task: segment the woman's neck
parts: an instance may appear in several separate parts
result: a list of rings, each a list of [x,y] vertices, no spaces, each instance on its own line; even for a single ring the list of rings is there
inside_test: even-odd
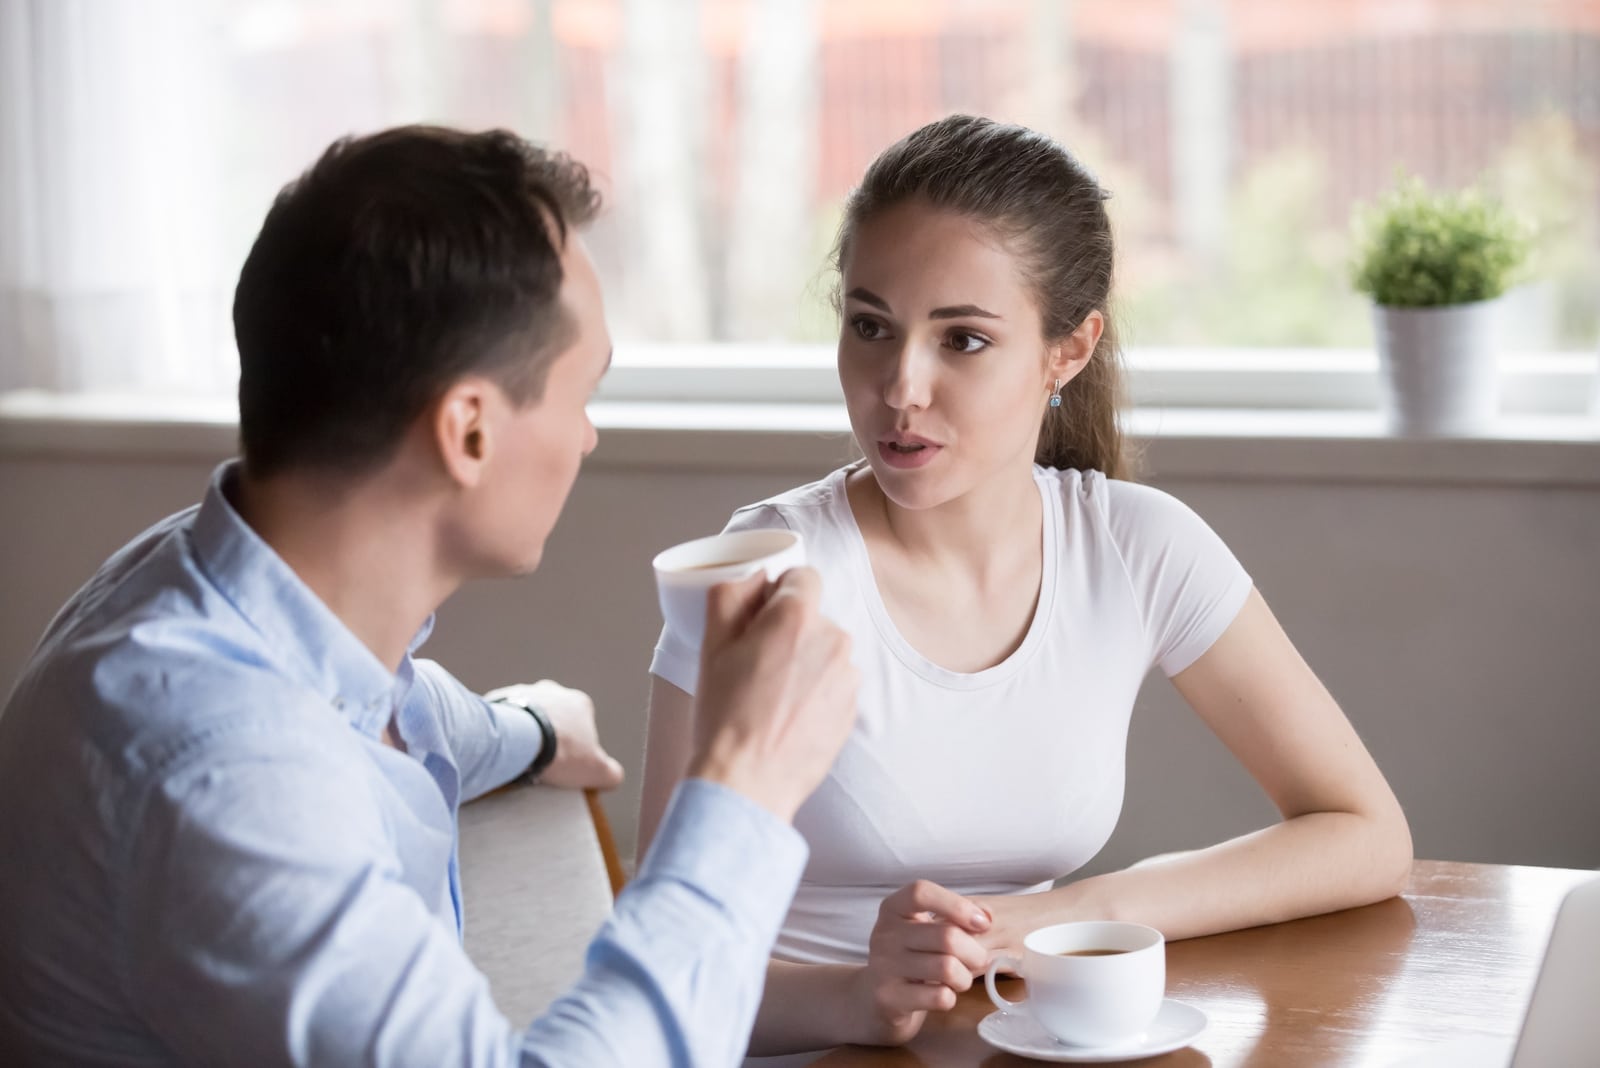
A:
[[[930,508],[909,509],[895,503],[882,490],[868,467],[850,478],[849,497],[858,524],[869,542],[885,542],[904,559],[947,572],[957,570],[972,576],[981,583],[990,573],[1013,573],[1019,556],[1037,557],[1043,518],[1042,503],[1030,466],[1004,478],[994,478],[956,498]]]

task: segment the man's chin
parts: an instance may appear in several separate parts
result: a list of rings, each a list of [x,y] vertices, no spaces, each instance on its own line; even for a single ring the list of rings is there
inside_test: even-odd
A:
[[[539,567],[542,562],[543,545],[518,557],[508,555],[503,557],[487,556],[482,557],[477,561],[477,565],[468,569],[467,578],[471,580],[506,578],[521,578],[531,576]]]
[[[543,554],[543,545],[519,558],[507,561],[500,574],[506,577],[517,578],[530,576],[537,570],[542,562]]]

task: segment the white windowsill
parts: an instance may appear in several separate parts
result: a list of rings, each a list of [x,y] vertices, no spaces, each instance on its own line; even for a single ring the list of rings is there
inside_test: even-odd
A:
[[[1130,349],[1125,355],[1131,394],[1141,406],[1171,407],[1362,410],[1375,409],[1381,401],[1376,353],[1364,349],[1219,348],[1145,348]],[[831,404],[841,400],[834,349],[820,345],[767,345],[725,343],[697,345],[620,345],[596,399],[608,401],[699,401],[719,403],[766,403]],[[1509,414],[1583,414],[1587,409],[1598,362],[1595,352],[1509,352],[1501,360],[1502,395]]]
[[[1587,414],[1508,415],[1499,421],[1492,435],[1452,440],[1401,439],[1386,434],[1376,411],[1142,407],[1132,411],[1127,425],[1143,452],[1145,475],[1155,479],[1480,484],[1600,487],[1600,421]],[[769,404],[600,400],[590,410],[601,432],[599,448],[585,466],[593,470],[715,472],[781,471],[813,476],[854,456],[842,406],[824,403]],[[235,452],[235,411],[231,400],[110,397],[15,393],[0,396],[0,458],[171,461],[213,461]]]

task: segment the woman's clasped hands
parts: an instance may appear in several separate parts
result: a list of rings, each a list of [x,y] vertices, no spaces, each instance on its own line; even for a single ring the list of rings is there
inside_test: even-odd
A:
[[[920,1030],[928,1013],[952,1010],[959,994],[970,988],[986,969],[992,952],[982,939],[993,923],[991,912],[971,900],[928,880],[917,880],[885,898],[869,940],[867,963],[857,975],[858,996],[851,1000],[866,1011],[860,1030],[863,1043],[885,1045],[904,1044]]]

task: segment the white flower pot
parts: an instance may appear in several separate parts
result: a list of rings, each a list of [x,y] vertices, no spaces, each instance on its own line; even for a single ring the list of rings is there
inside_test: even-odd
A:
[[[1498,361],[1505,297],[1492,300],[1429,308],[1374,307],[1374,325],[1381,372],[1385,382],[1385,405],[1391,432],[1406,436],[1439,437],[1473,436],[1487,432],[1497,416],[1499,396]]]

